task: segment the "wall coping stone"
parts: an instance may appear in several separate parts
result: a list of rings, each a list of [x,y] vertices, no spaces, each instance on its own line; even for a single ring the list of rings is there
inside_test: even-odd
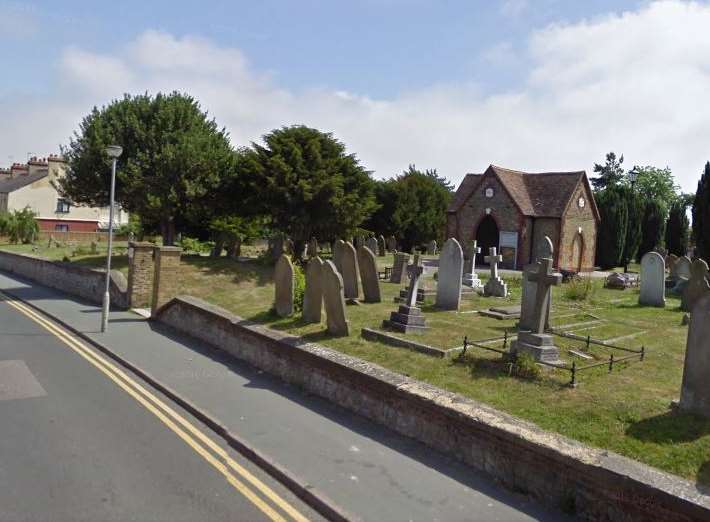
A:
[[[553,497],[559,503],[564,490],[574,489],[578,516],[591,519],[613,520],[622,512],[625,520],[643,520],[659,515],[665,520],[710,520],[710,490],[610,451],[590,447],[564,436],[544,430],[530,422],[520,419],[479,402],[388,370],[380,366],[241,318],[222,308],[190,296],[178,296],[166,304],[155,319],[259,367],[261,362],[233,353],[215,331],[231,336],[230,343],[253,340],[261,351],[258,356],[285,359],[263,364],[263,370],[300,385],[312,392],[401,433],[416,439],[473,467],[491,474],[509,487],[523,488],[543,502],[551,504]],[[325,369],[335,382],[350,387],[359,382],[363,393],[360,401],[348,400],[336,393],[325,393],[314,384],[312,374]],[[416,422],[389,423],[386,410],[395,400],[398,408],[409,404],[411,416],[423,411],[428,413]],[[447,418],[446,428],[457,428],[457,435],[467,437],[459,444],[447,444],[431,434],[437,434],[436,416]],[[180,320],[191,312],[200,316],[201,331],[189,330],[188,321]],[[507,451],[513,461],[506,466],[489,465],[488,460],[499,457]],[[483,464],[470,455],[476,445],[484,447]],[[363,411],[362,404],[377,401],[381,407],[375,411]],[[298,359],[310,366],[299,373],[293,362]],[[516,472],[515,464],[528,467],[543,464],[524,473]],[[532,464],[520,460],[523,453],[532,457]],[[223,323],[212,329],[208,321]],[[540,475],[544,475],[544,483],[540,484]]]

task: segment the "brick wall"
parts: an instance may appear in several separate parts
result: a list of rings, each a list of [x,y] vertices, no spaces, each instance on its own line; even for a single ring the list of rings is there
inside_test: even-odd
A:
[[[180,258],[182,249],[178,247],[164,246],[153,246],[154,269],[152,295],[151,304],[151,315],[155,315],[160,308],[178,294],[178,283],[180,275]]]
[[[582,232],[583,246],[581,268],[583,272],[593,270],[595,258],[597,230],[597,224],[592,207],[592,195],[584,184],[580,183],[576,190],[562,222],[562,231],[560,239],[560,252],[559,265],[561,269],[576,271],[577,267],[573,258],[573,244],[578,233],[581,226]],[[581,196],[585,199],[585,206],[580,208],[577,202]]]
[[[132,253],[129,263],[128,284],[128,297],[129,305],[134,308],[147,308],[150,304],[152,293],[152,285],[154,274],[153,252],[155,245],[147,242],[129,242],[129,247]]]

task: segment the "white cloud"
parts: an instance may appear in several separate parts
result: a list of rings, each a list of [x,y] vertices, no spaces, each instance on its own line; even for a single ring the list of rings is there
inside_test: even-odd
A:
[[[624,154],[628,162],[671,167],[685,190],[693,190],[705,161],[710,159],[710,106],[707,102],[710,82],[710,6],[671,0],[647,5],[637,10],[574,24],[549,26],[533,34],[528,43],[529,74],[524,82],[506,92],[485,95],[472,84],[439,84],[384,100],[348,92],[317,89],[296,92],[280,87],[273,78],[258,71],[238,49],[223,48],[199,37],[180,38],[150,30],[115,54],[106,55],[76,48],[66,49],[58,66],[59,74],[52,99],[0,98],[0,163],[11,153],[18,160],[27,150],[52,152],[67,139],[89,109],[129,92],[135,93],[178,90],[192,93],[213,116],[230,130],[234,144],[245,145],[277,126],[301,123],[334,132],[379,178],[397,174],[410,163],[431,168],[458,182],[465,172],[481,171],[490,163],[528,170],[590,169],[611,150]]]

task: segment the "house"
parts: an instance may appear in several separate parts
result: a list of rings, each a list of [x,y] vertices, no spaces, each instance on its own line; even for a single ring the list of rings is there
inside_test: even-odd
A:
[[[593,270],[594,264],[598,229],[600,217],[587,176],[584,171],[539,173],[522,172],[491,165],[481,174],[467,174],[457,190],[447,212],[447,237],[455,237],[462,243],[475,239],[486,256],[490,247],[496,247],[503,258],[502,267],[520,269],[537,258],[546,235],[551,238],[555,251],[554,265],[560,269],[576,272]]]
[[[64,176],[66,169],[66,163],[62,157],[57,155],[51,155],[45,159],[31,158],[27,164],[14,163],[9,169],[0,169],[0,211],[10,212],[28,207],[37,214],[37,219],[41,231],[94,232],[108,228],[109,218],[109,206],[100,208],[83,206],[75,206],[59,195],[52,182]],[[114,215],[114,227],[128,222],[128,215],[117,206]]]

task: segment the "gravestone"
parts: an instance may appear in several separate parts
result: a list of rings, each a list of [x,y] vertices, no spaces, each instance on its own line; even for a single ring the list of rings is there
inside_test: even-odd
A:
[[[352,243],[353,247],[356,249],[360,247],[365,245],[365,240],[364,236],[356,236],[354,239],[354,243]]]
[[[275,309],[277,314],[281,317],[286,317],[292,315],[294,311],[294,268],[289,256],[282,254],[276,264],[274,273],[275,293]]]
[[[342,260],[345,243],[342,239],[338,239],[334,244],[333,249],[333,261],[338,272],[342,275]]]
[[[342,275],[344,287],[344,294],[348,304],[355,304],[359,296],[358,279],[359,281],[359,271],[355,249],[351,243],[345,243],[342,252]]]
[[[399,253],[394,254],[394,260],[390,280],[391,283],[401,284],[405,281],[406,273],[406,267],[408,266],[410,255],[406,253]]]
[[[519,331],[517,339],[511,343],[511,353],[529,353],[535,360],[553,364],[561,365],[564,363],[559,358],[559,348],[554,345],[553,336],[545,333],[551,290],[551,286],[556,286],[562,283],[562,274],[552,272],[553,259],[543,258],[537,264],[537,268],[535,272],[530,271],[528,275],[529,280],[537,284],[533,314],[531,323],[533,327],[530,331]]]
[[[303,307],[303,320],[308,323],[320,323],[321,319],[323,296],[323,278],[322,273],[323,261],[317,256],[311,258],[307,265],[305,275],[305,287]]]
[[[280,236],[276,236],[271,238],[269,247],[271,254],[271,256],[274,261],[278,261],[280,259],[281,255],[285,253],[284,248],[284,238]]]
[[[429,255],[436,255],[437,253],[437,243],[435,240],[431,240],[427,245],[427,249],[426,253]]]
[[[520,320],[518,325],[521,330],[531,330],[535,327],[533,321],[536,296],[537,284],[529,279],[530,274],[537,272],[538,266],[537,262],[543,259],[554,259],[554,248],[551,240],[549,236],[545,236],[539,249],[536,250],[539,257],[533,260],[534,262],[524,267],[521,288],[522,291],[521,302]],[[551,305],[551,296],[548,302],[548,308],[546,312],[546,327],[549,327],[549,317]]]
[[[436,297],[436,307],[445,310],[454,310],[458,311],[460,303],[461,294],[463,263],[463,253],[459,242],[454,238],[450,238],[445,243],[441,251],[439,262],[438,279]]]
[[[357,250],[358,263],[363,291],[364,299],[365,303],[374,303],[381,302],[381,295],[375,255],[368,247],[362,247]]]
[[[382,257],[386,256],[386,244],[385,239],[383,235],[379,235],[377,239],[378,247],[378,256]]]
[[[675,266],[679,258],[675,254],[671,254],[667,257],[666,264],[667,269],[669,272],[669,279],[676,281],[676,268]]]
[[[365,246],[374,254],[376,254],[378,250],[377,238],[373,237],[368,237],[365,242]]]
[[[383,320],[383,327],[390,328],[405,333],[420,333],[427,329],[425,317],[422,314],[420,308],[416,306],[419,282],[423,272],[423,268],[421,264],[418,253],[414,258],[414,263],[406,268],[409,275],[409,284],[407,292],[407,299],[405,304],[400,305],[397,311],[390,314],[390,320]]]
[[[473,288],[480,288],[482,285],[481,281],[475,271],[476,263],[476,256],[481,253],[481,248],[477,246],[477,241],[473,240],[469,244],[464,255],[465,265],[462,281],[464,285]]]
[[[628,279],[621,274],[615,272],[607,276],[605,286],[611,289],[625,290],[629,285]]]
[[[349,336],[349,324],[346,317],[343,279],[332,261],[324,261],[322,268],[322,280],[323,298],[326,312],[327,330],[331,335],[340,336]]]
[[[317,239],[314,236],[309,242],[307,248],[307,252],[306,250],[307,257],[312,258],[318,256],[319,251],[319,247]]]
[[[710,418],[710,351],[708,347],[708,340],[710,336],[710,295],[706,295],[696,302],[691,312],[690,322],[686,346],[684,368],[679,405],[680,409]]]
[[[387,249],[391,252],[395,252],[397,249],[397,242],[395,237],[393,236],[389,236],[386,241],[387,243]]]
[[[508,295],[507,286],[498,275],[498,263],[503,261],[502,255],[497,254],[497,248],[492,246],[489,250],[489,256],[484,257],[485,262],[489,263],[490,269],[490,276],[484,287],[484,295],[489,296],[505,297]]]
[[[710,285],[707,280],[708,274],[708,265],[703,259],[697,258],[691,265],[691,275],[686,287],[683,292],[681,302],[681,311],[691,312],[697,302],[706,295],[710,294]]]
[[[96,241],[92,241],[90,245],[90,250],[92,255],[93,254],[94,255],[98,253],[98,250]]]
[[[665,265],[664,258],[656,252],[648,252],[641,259],[640,289],[639,304],[645,306],[665,307]]]
[[[674,266],[675,271],[675,275],[674,280],[677,281],[681,279],[690,279],[691,274],[690,270],[691,264],[691,260],[687,256],[683,256],[677,260]]]

